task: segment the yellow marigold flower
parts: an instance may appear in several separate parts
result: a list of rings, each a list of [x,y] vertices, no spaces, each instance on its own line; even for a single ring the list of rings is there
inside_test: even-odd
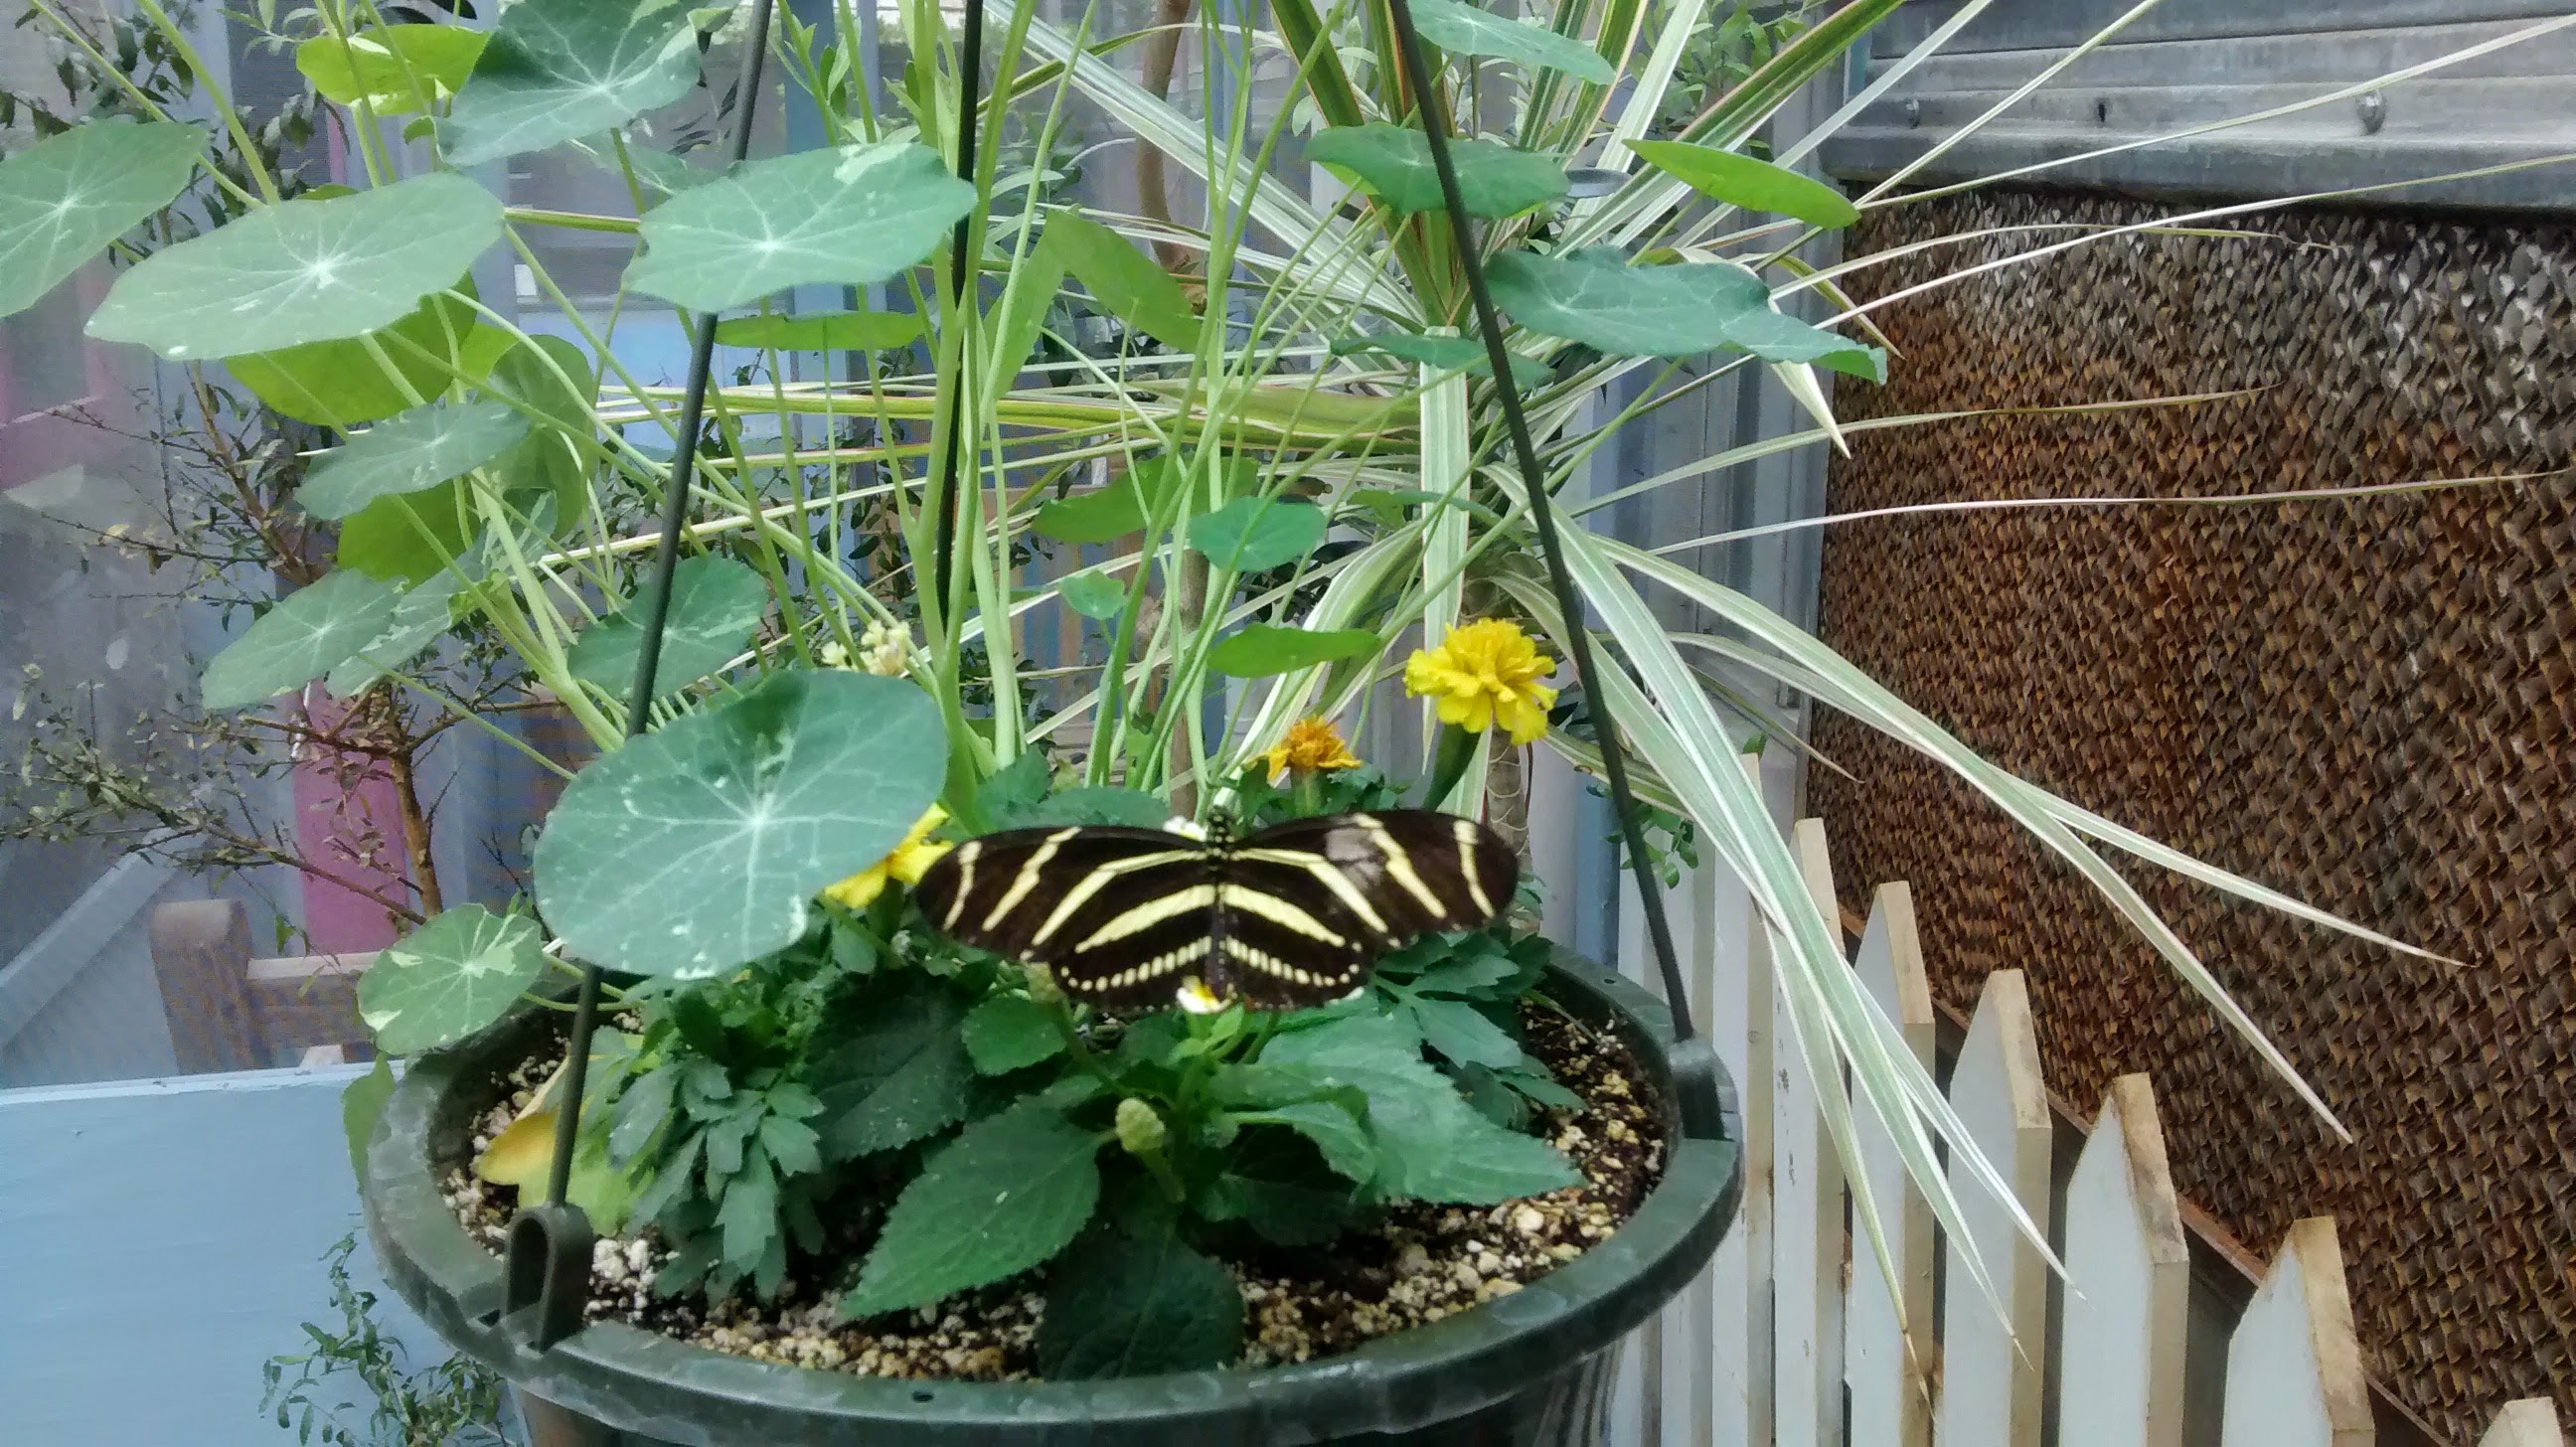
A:
[[[1275,779],[1291,769],[1317,773],[1359,767],[1362,761],[1352,754],[1329,718],[1315,715],[1292,724],[1280,742],[1262,755],[1267,763],[1269,776]]]
[[[824,889],[824,897],[853,911],[865,908],[881,894],[891,880],[916,885],[929,866],[953,848],[952,844],[928,840],[929,834],[948,819],[945,810],[934,804],[915,824],[892,852],[871,866]]]
[[[1547,731],[1547,712],[1557,693],[1543,682],[1555,670],[1555,660],[1538,653],[1531,639],[1512,621],[1486,619],[1455,627],[1435,649],[1414,651],[1406,665],[1405,684],[1408,694],[1435,698],[1440,721],[1480,734],[1500,723],[1515,744],[1527,745],[1541,738]]]

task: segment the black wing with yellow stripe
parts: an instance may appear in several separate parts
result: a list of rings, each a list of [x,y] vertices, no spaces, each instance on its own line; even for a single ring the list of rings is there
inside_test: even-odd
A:
[[[1008,831],[963,843],[926,873],[915,892],[926,917],[953,939],[1048,968],[1067,992],[1119,1012],[1167,1008],[1186,998],[1241,999],[1258,1009],[1303,1009],[1356,989],[1375,960],[1424,933],[1480,927],[1511,903],[1518,867],[1510,848],[1480,824],[1434,811],[1381,811],[1292,821],[1239,841],[1200,842],[1160,831],[1106,826]]]

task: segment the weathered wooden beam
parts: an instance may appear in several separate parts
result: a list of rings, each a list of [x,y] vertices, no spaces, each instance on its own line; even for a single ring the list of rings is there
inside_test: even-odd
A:
[[[152,909],[147,930],[177,1066],[184,1074],[261,1068],[271,1064],[247,983],[251,951],[246,909],[236,900],[208,900],[167,903]]]

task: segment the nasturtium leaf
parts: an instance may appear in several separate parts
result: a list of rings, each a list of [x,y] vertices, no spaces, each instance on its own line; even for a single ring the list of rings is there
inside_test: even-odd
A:
[[[1420,1057],[1414,1031],[1383,1016],[1355,1015],[1282,1035],[1269,1042],[1259,1062],[1268,1071],[1304,1073],[1321,1084],[1357,1088],[1368,1098],[1368,1126],[1381,1151],[1373,1187],[1384,1196],[1468,1204],[1489,1204],[1578,1184],[1582,1176],[1545,1142],[1502,1128],[1473,1109],[1450,1081]]]
[[[145,344],[170,359],[212,359],[362,335],[403,319],[428,295],[455,283],[472,259],[502,236],[502,204],[489,192],[454,172],[432,172],[372,190],[324,200],[292,200],[253,211],[219,229],[155,253],[119,277],[87,326],[92,337]]]
[[[997,1076],[1048,1059],[1064,1048],[1063,1038],[1048,1007],[1024,995],[997,995],[978,1004],[967,1016],[963,1025],[963,1042],[978,1071]]]
[[[1336,660],[1368,656],[1379,649],[1383,641],[1370,629],[1318,630],[1253,623],[1213,644],[1207,658],[1207,668],[1220,675],[1243,678],[1266,677]]]
[[[1111,786],[1090,786],[1058,791],[994,821],[994,828],[1062,827],[1068,825],[1119,825],[1144,828],[1159,828],[1172,816],[1168,803],[1147,792]]]
[[[890,854],[936,796],[946,768],[947,741],[934,700],[908,682],[849,672],[788,672],[774,675],[721,708],[674,721],[595,761],[575,777],[549,815],[535,850],[535,887],[540,911],[573,958],[639,974],[704,978],[794,943],[806,931],[817,892]]]
[[[383,950],[358,981],[358,1012],[381,1050],[401,1056],[454,1043],[496,1022],[545,970],[539,926],[527,917],[496,915],[479,904],[465,904],[441,912],[410,935]]]
[[[486,399],[454,404],[435,402],[388,419],[313,459],[297,498],[308,512],[325,519],[344,519],[378,497],[423,490],[487,464],[528,435],[529,422],[504,403]]]
[[[959,217],[975,204],[976,188],[950,174],[936,152],[912,142],[887,142],[806,152],[740,165],[720,179],[675,195],[645,213],[639,229],[646,249],[625,274],[630,287],[695,310],[714,311],[740,306],[777,291],[806,284],[868,285],[894,277],[929,256]]]
[[[459,25],[409,24],[368,28],[343,37],[326,34],[302,42],[295,49],[295,66],[319,95],[348,107],[365,102],[381,117],[415,112],[449,99],[463,85],[488,41],[487,33]]]
[[[1314,135],[1307,144],[1307,160],[1348,172],[1395,211],[1406,214],[1440,210],[1445,205],[1426,136],[1414,127],[1377,122],[1359,126],[1333,127]],[[1565,196],[1570,186],[1563,167],[1555,158],[1480,139],[1452,140],[1449,150],[1462,199],[1469,213],[1486,219],[1513,216]]]
[[[1798,320],[1767,306],[1763,310],[1734,318],[1727,327],[1727,343],[1774,364],[1812,363],[1880,384],[1886,380],[1885,351]]]
[[[1840,190],[1796,171],[1757,158],[1709,146],[1670,140],[1633,140],[1626,143],[1637,156],[1710,198],[1751,210],[1781,214],[1822,227],[1843,229],[1859,219],[1855,206]]]
[[[1062,208],[1049,213],[1040,246],[1079,280],[1102,308],[1131,327],[1180,352],[1195,351],[1201,324],[1179,282],[1154,260],[1111,229],[1075,211]]]
[[[952,1145],[936,1154],[898,1197],[856,1283],[840,1302],[844,1317],[857,1318],[932,1304],[953,1293],[1002,1279],[1048,1261],[1070,1243],[1088,1221],[1100,1195],[1095,1137],[1043,1104],[1030,1101],[970,1125]]]
[[[1495,300],[1527,328],[1618,355],[1690,356],[1729,346],[1773,362],[1816,362],[1862,376],[1883,377],[1884,354],[1773,310],[1767,288],[1753,272],[1733,262],[1631,267],[1614,248],[1595,248],[1557,259],[1513,251],[1494,258],[1488,275]]]
[[[1064,264],[1042,241],[1013,269],[999,305],[994,309],[991,327],[994,376],[1007,378],[1016,376],[1038,342],[1067,274]]]
[[[1225,1366],[1241,1354],[1244,1304],[1236,1279],[1221,1265],[1191,1248],[1171,1225],[1140,1234],[1096,1228],[1052,1273],[1037,1341],[1038,1366],[1048,1380],[1078,1380],[1156,1374]]]
[[[479,531],[466,479],[457,479],[417,493],[381,497],[341,522],[335,556],[338,567],[393,582],[425,583],[441,574],[453,563],[469,555]]]
[[[716,340],[726,346],[773,349],[784,352],[882,350],[906,346],[926,334],[926,319],[919,314],[860,310],[799,315],[769,314],[724,320],[717,325]]]
[[[1421,39],[1451,53],[1504,59],[1532,67],[1560,70],[1595,84],[1607,85],[1615,78],[1611,63],[1589,45],[1546,28],[1496,15],[1461,0],[1413,0],[1411,11]]]
[[[1055,541],[1080,544],[1109,542],[1143,531],[1165,488],[1174,480],[1175,472],[1158,458],[1139,463],[1103,487],[1042,504],[1030,522],[1031,530]]]
[[[1118,616],[1123,611],[1129,590],[1127,584],[1094,568],[1062,579],[1058,586],[1059,595],[1070,609],[1081,616],[1096,619],[1106,619]]]
[[[764,615],[769,599],[766,584],[756,570],[738,560],[713,554],[684,559],[675,570],[662,650],[656,670],[656,691],[666,694],[714,673],[743,651]],[[599,620],[578,636],[567,658],[574,676],[621,697],[634,683],[642,646],[644,598],[630,599],[625,610]]]
[[[205,141],[197,127],[174,123],[139,123],[119,118],[90,121],[0,161],[0,318],[32,305],[119,237],[170,204],[186,186]]]
[[[395,612],[400,592],[393,584],[342,568],[285,597],[209,662],[202,681],[202,703],[208,711],[240,708],[307,684],[365,649],[384,633]]]
[[[1409,332],[1390,332],[1378,335],[1345,337],[1334,342],[1331,349],[1336,356],[1376,351],[1441,371],[1463,369],[1478,375],[1491,375],[1490,357],[1481,337],[1435,335]],[[1509,358],[1514,385],[1524,391],[1548,383],[1554,372],[1542,362],[1515,354]]]
[[[834,1017],[833,1047],[820,1058],[810,1078],[824,1108],[815,1121],[828,1152],[839,1160],[907,1146],[961,1120],[968,1109],[975,1071],[959,1035],[966,1010],[954,992],[922,975],[908,974],[886,991],[870,991]]]
[[[469,167],[615,128],[647,111],[677,102],[686,95],[701,74],[696,23],[683,0],[523,0],[505,10],[438,132],[449,164]]]
[[[455,620],[454,601],[463,584],[455,573],[443,571],[403,593],[383,631],[360,652],[329,669],[324,686],[336,698],[351,698],[403,665],[449,630]]]
[[[367,1177],[366,1162],[373,1130],[393,1092],[396,1083],[390,1069],[391,1055],[379,1052],[369,1073],[351,1081],[341,1093],[342,1121],[354,1178],[362,1187]]]
[[[1305,501],[1245,496],[1190,522],[1188,533],[1189,547],[1206,555],[1217,566],[1239,572],[1263,572],[1308,556],[1322,541],[1328,524],[1323,510]]]
[[[554,528],[561,530],[579,527],[588,516],[593,454],[585,445],[596,432],[592,404],[597,382],[587,354],[575,343],[562,337],[535,335],[508,347],[490,365],[483,389],[486,395],[511,403],[524,416],[532,415],[538,422],[531,434],[491,464],[506,493],[529,489],[546,489],[554,498]]]
[[[391,416],[445,392],[456,373],[475,381],[490,368],[494,338],[507,340],[507,332],[474,323],[471,307],[457,294],[441,291],[396,322],[361,339],[332,340],[225,358],[225,366],[241,383],[272,408],[300,421],[343,428]]]
[[[1283,1103],[1266,1109],[1236,1113],[1231,1118],[1239,1125],[1272,1124],[1293,1129],[1312,1143],[1331,1170],[1355,1182],[1366,1182],[1378,1169],[1378,1153],[1363,1124],[1341,1105],[1325,1099]]]

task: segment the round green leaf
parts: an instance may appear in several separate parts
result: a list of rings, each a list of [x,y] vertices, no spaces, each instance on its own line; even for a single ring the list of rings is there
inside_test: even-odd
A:
[[[1593,248],[1565,257],[1545,257],[1523,251],[1506,252],[1491,262],[1489,280],[1494,299],[1524,325],[1543,334],[1576,341],[1613,355],[1686,356],[1725,346],[1729,321],[1768,308],[1768,290],[1750,270],[1732,263],[1631,267],[1614,248]]]
[[[1391,332],[1379,335],[1346,337],[1333,342],[1331,349],[1335,356],[1377,351],[1441,371],[1463,369],[1477,375],[1492,375],[1488,352],[1481,337],[1445,336],[1408,332]],[[1535,359],[1514,355],[1510,358],[1514,384],[1525,392],[1552,379],[1553,370]]]
[[[1307,145],[1307,159],[1354,175],[1369,191],[1398,212],[1406,214],[1440,210],[1445,203],[1426,136],[1411,127],[1372,122],[1362,126],[1333,127],[1314,136]],[[1558,159],[1485,140],[1460,138],[1449,145],[1462,200],[1470,214],[1490,219],[1512,216],[1565,196],[1570,183]]]
[[[714,554],[681,560],[676,570],[656,678],[657,691],[667,694],[719,670],[745,648],[769,604],[767,586],[757,571],[737,560]],[[568,659],[573,675],[622,697],[634,682],[643,642],[641,598],[630,600],[627,608],[594,624],[577,638]]]
[[[862,673],[777,674],[721,709],[678,720],[595,761],[574,779],[547,819],[535,852],[535,892],[544,917],[573,957],[636,973],[698,978],[723,972],[796,941],[806,929],[816,892],[891,853],[936,796],[946,768],[947,738],[934,700],[911,684]]]
[[[715,338],[723,345],[784,351],[874,351],[905,346],[925,335],[926,319],[918,314],[847,311],[792,316],[771,314],[720,321]]]
[[[532,919],[495,915],[480,905],[468,904],[441,912],[412,934],[381,952],[357,985],[359,1014],[380,1049],[391,1054],[410,1054],[459,1041],[497,1021],[538,978],[545,968],[539,928]]]
[[[1079,1380],[1195,1370],[1229,1365],[1240,1353],[1245,1309],[1238,1283],[1222,1265],[1190,1248],[1173,1229],[1138,1234],[1098,1229],[1052,1273],[1037,1342],[1039,1366],[1048,1380]]]
[[[975,1072],[960,1038],[965,1007],[955,991],[915,970],[880,979],[879,987],[838,1001],[821,1037],[834,1043],[815,1060],[810,1078],[823,1107],[816,1123],[825,1145],[837,1160],[903,1147],[949,1127],[964,1116],[971,1103]]]
[[[352,698],[413,658],[447,631],[455,621],[454,599],[464,584],[454,573],[443,572],[404,592],[383,632],[358,654],[333,667],[325,678],[325,688],[336,698]]]
[[[1615,78],[1611,63],[1589,45],[1543,27],[1498,16],[1460,0],[1413,0],[1411,8],[1418,33],[1424,41],[1456,54],[1505,59],[1532,67],[1560,70],[1594,84],[1607,85]]]
[[[202,703],[209,710],[237,709],[305,685],[367,648],[385,633],[395,614],[400,592],[393,584],[343,568],[287,596],[211,660],[202,679]]]
[[[957,219],[976,203],[975,187],[951,175],[936,153],[918,144],[890,142],[806,152],[742,165],[720,179],[671,197],[641,218],[644,254],[629,267],[626,280],[633,288],[695,310],[714,311],[740,306],[777,291],[808,284],[868,285],[892,278],[930,255]]]
[[[1217,642],[1209,651],[1207,665],[1212,672],[1229,677],[1252,678],[1270,676],[1336,660],[1369,656],[1382,646],[1378,634],[1366,629],[1320,631],[1254,623]]]
[[[344,106],[369,105],[379,117],[410,113],[451,98],[464,83],[488,40],[486,33],[457,25],[409,24],[368,28],[343,38],[323,34],[296,46],[295,66],[318,93]]]
[[[88,324],[90,336],[144,344],[172,359],[218,358],[362,335],[404,319],[429,294],[454,284],[472,258],[501,237],[502,205],[493,195],[460,176],[439,171],[368,191],[322,200],[294,200],[257,210],[218,230],[154,254],[120,277]]]
[[[456,166],[476,165],[608,130],[687,95],[700,73],[697,33],[688,6],[678,0],[523,0],[505,10],[438,132],[448,161]]]
[[[1128,592],[1126,584],[1095,569],[1073,575],[1062,580],[1058,586],[1059,595],[1070,609],[1081,616],[1096,619],[1108,619],[1118,616],[1123,610]]]
[[[1675,141],[1631,140],[1627,147],[1647,162],[1710,198],[1751,210],[1783,214],[1824,228],[1846,228],[1859,218],[1855,206],[1840,190],[1793,170],[1746,155],[1709,146]]]
[[[597,434],[593,404],[597,378],[582,347],[564,338],[537,334],[508,347],[491,365],[482,390],[488,395],[514,404],[517,411],[540,419],[535,431],[491,464],[505,491],[542,487],[554,495],[556,530],[579,527],[588,516],[593,454],[582,444]]]
[[[466,556],[480,530],[468,493],[469,479],[455,479],[417,493],[383,496],[342,521],[334,557],[338,567],[393,582],[424,583],[442,574],[450,564]]]
[[[1064,1049],[1064,1041],[1051,1010],[1026,995],[998,995],[984,1000],[964,1017],[961,1039],[978,1072],[989,1075],[1005,1074],[1049,1058]]]
[[[326,519],[345,518],[378,497],[423,490],[487,464],[528,435],[529,422],[502,402],[479,400],[459,404],[431,403],[382,422],[315,459],[297,496],[307,511]]]
[[[1327,523],[1323,510],[1308,502],[1246,496],[1190,522],[1189,545],[1219,567],[1238,572],[1264,572],[1308,556],[1324,539]]]
[[[888,1215],[859,1279],[840,1303],[844,1316],[859,1317],[932,1304],[957,1291],[1003,1279],[1049,1260],[1070,1243],[1089,1218],[1099,1198],[1098,1145],[1090,1133],[1037,1102],[1027,1102],[971,1125],[906,1186]]]
[[[226,358],[225,367],[267,405],[295,419],[342,429],[394,415],[445,391],[457,372],[473,379],[489,369],[494,339],[507,341],[508,333],[474,323],[472,309],[462,295],[442,291],[400,320],[364,339],[333,340]],[[372,341],[392,367],[377,362],[367,342]]]
[[[1039,244],[1042,251],[1080,280],[1101,308],[1136,330],[1179,352],[1191,352],[1198,346],[1200,322],[1179,282],[1162,266],[1111,229],[1075,211],[1061,208],[1050,212]]]
[[[0,161],[0,318],[34,304],[114,240],[169,204],[187,184],[203,145],[203,133],[191,125],[110,119],[80,125]]]

